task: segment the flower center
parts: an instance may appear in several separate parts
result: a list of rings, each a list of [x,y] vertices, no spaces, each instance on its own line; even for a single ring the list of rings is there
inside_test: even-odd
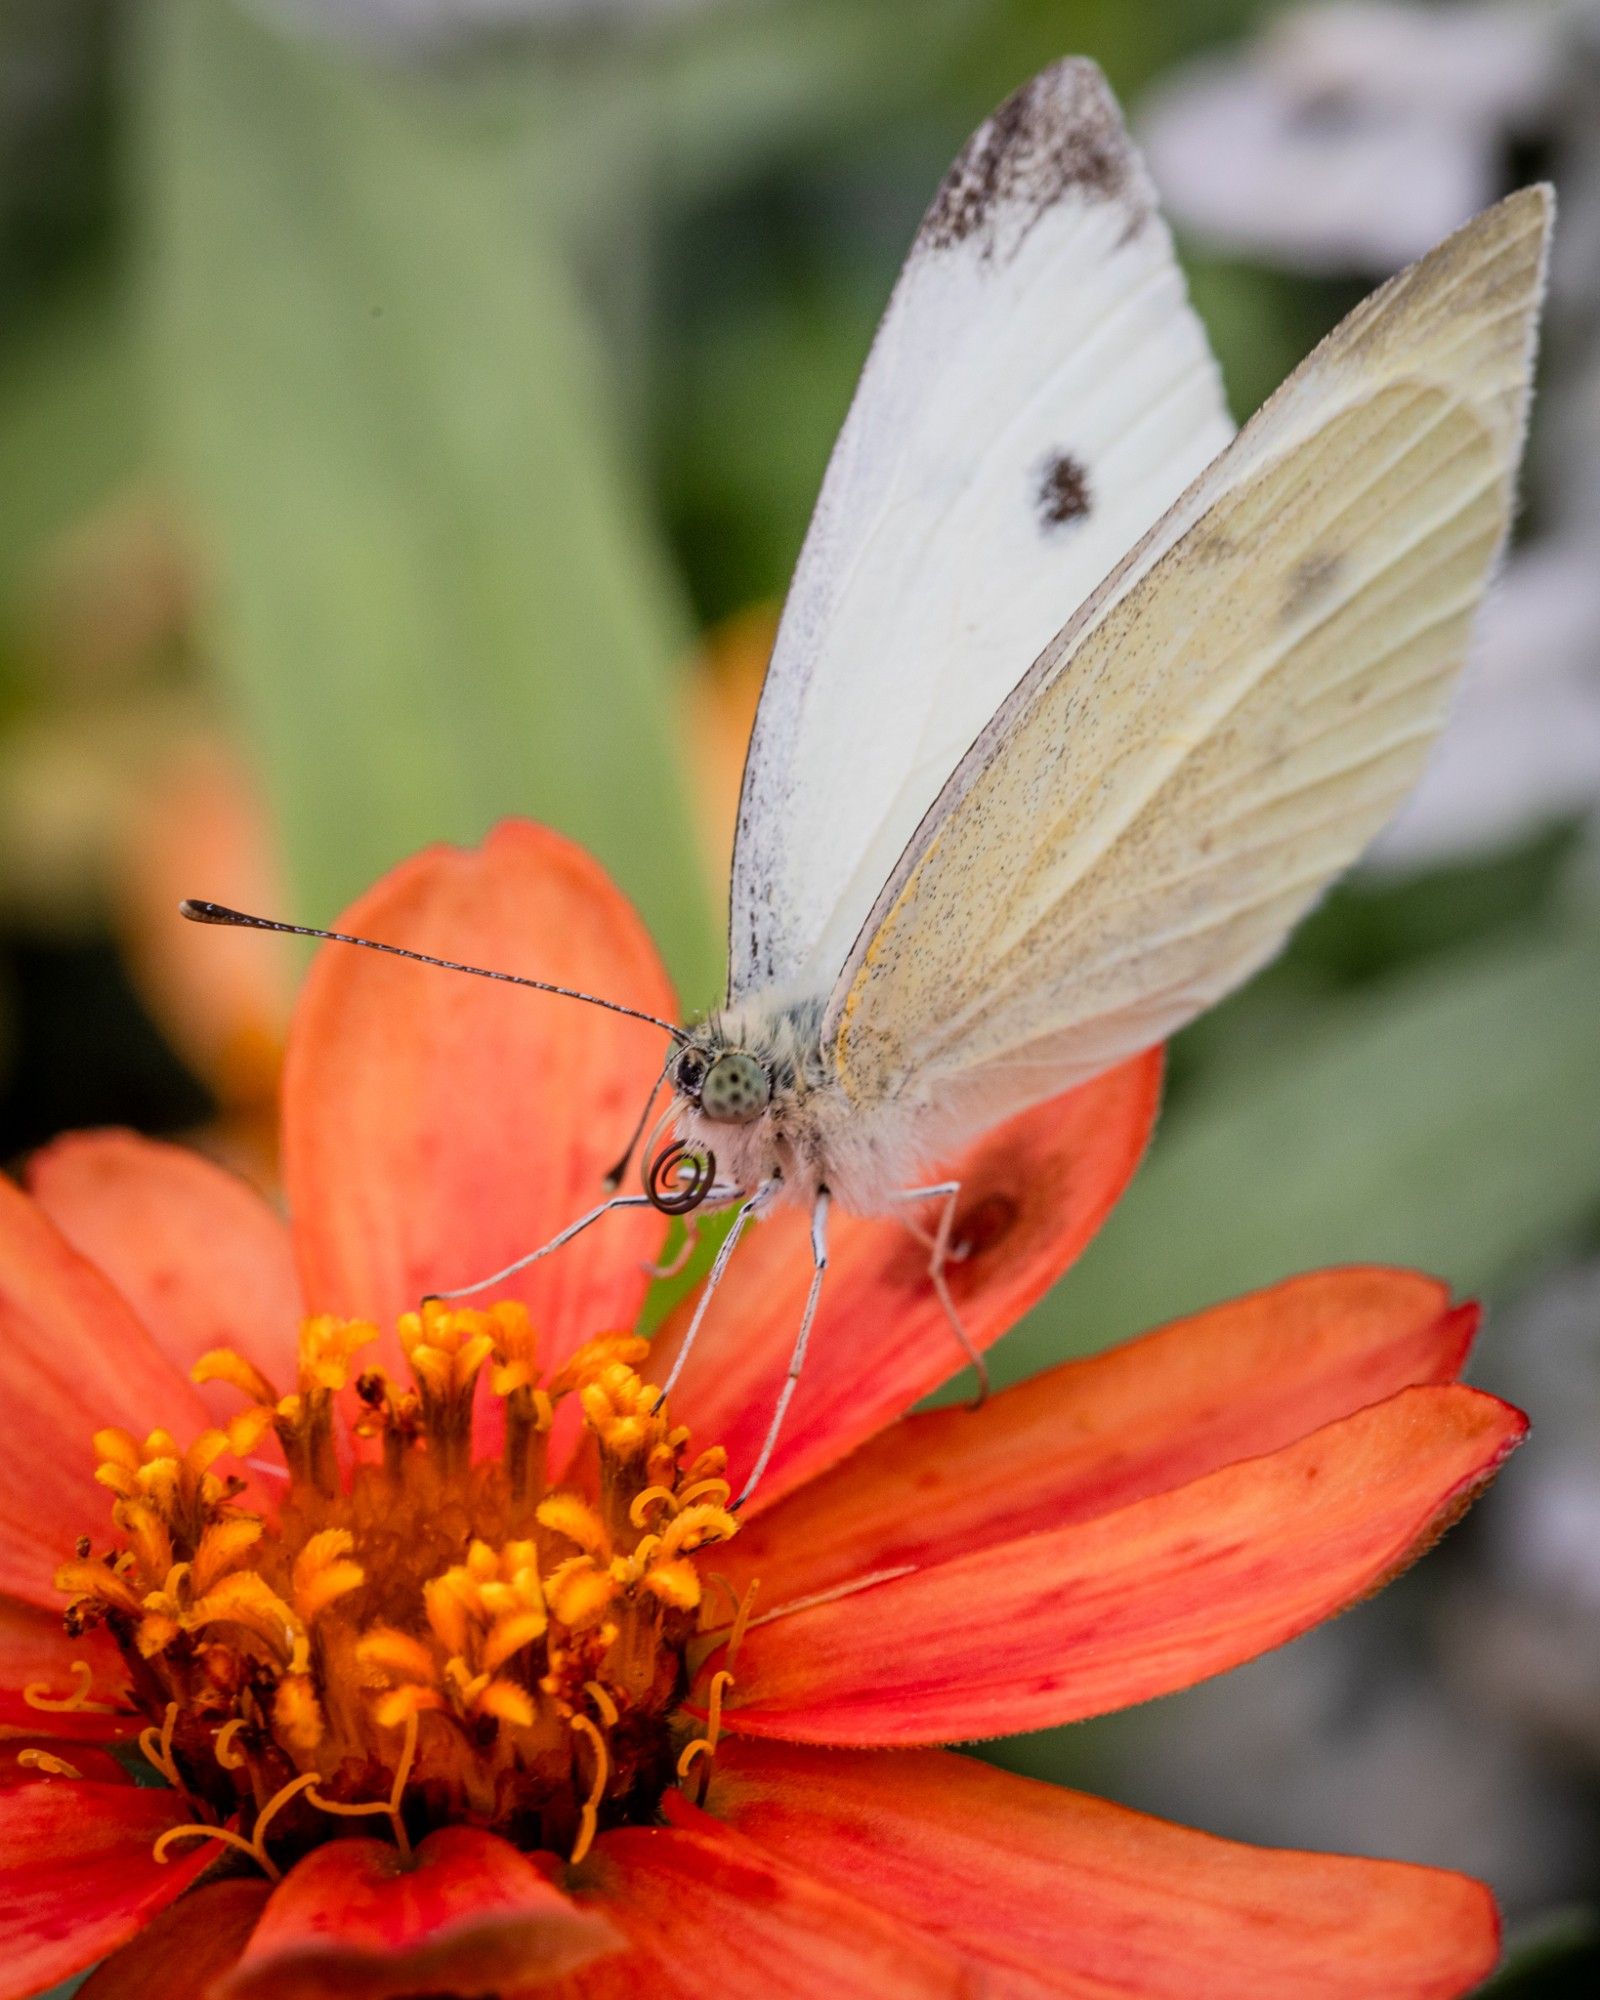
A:
[[[460,1820],[495,1829],[525,1847],[583,1855],[599,1825],[649,1818],[681,1759],[693,1764],[692,1731],[675,1716],[702,1614],[702,1552],[736,1531],[720,1448],[690,1456],[687,1438],[636,1371],[647,1345],[628,1335],[599,1338],[543,1382],[525,1309],[508,1301],[481,1313],[432,1302],[398,1322],[410,1383],[373,1368],[356,1375],[355,1355],[378,1336],[372,1325],[320,1316],[301,1328],[297,1390],[285,1396],[231,1349],[203,1356],[196,1382],[228,1381],[248,1398],[242,1414],[181,1450],[169,1433],[98,1432],[99,1480],[113,1492],[114,1541],[98,1553],[87,1536],[58,1574],[73,1635],[103,1624],[124,1656],[147,1757],[194,1805],[194,1822],[157,1845],[204,1834],[247,1849],[270,1874],[352,1816],[386,1817],[402,1849],[431,1828]],[[568,1398],[581,1415],[569,1480],[553,1489],[546,1474],[553,1423]],[[499,1449],[474,1456],[474,1404],[481,1376],[491,1392],[476,1415]],[[229,1453],[254,1476],[223,1476],[214,1468]],[[260,1454],[276,1438],[287,1472]]]

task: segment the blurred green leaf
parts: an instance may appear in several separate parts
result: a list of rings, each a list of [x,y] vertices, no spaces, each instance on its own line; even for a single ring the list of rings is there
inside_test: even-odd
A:
[[[742,172],[797,142],[809,144],[867,120],[878,126],[924,94],[932,74],[973,31],[983,33],[993,7],[982,0],[826,0],[709,7],[682,28],[652,65],[667,157],[679,192]]]
[[[1252,416],[1335,323],[1341,314],[1300,278],[1208,253],[1192,241],[1182,240],[1179,247],[1193,305],[1205,327],[1224,378],[1230,409],[1240,422]]]
[[[72,287],[0,350],[0,606],[6,605],[29,564],[49,541],[136,475],[146,461],[147,439],[139,372],[132,348],[127,304],[109,272]]]
[[[658,449],[663,469],[663,504],[680,544],[697,602],[710,620],[727,615],[760,598],[782,597],[832,448],[893,275],[842,268],[835,252],[835,270],[786,271],[784,281],[752,298],[716,301],[720,309],[695,322],[672,360],[672,387],[661,403]],[[781,384],[782,422],[773,422],[774,384]],[[788,244],[790,264],[799,263],[798,245]]]
[[[151,298],[159,403],[213,576],[216,650],[269,774],[306,914],[325,918],[392,862],[430,839],[472,840],[503,813],[531,812],[595,850],[645,910],[691,1000],[706,998],[719,962],[677,772],[675,678],[689,639],[686,616],[617,437],[595,336],[523,174],[522,134],[478,105],[277,37],[223,0],[172,0],[152,13],[141,65]]]
[[[1430,962],[1424,971],[1323,1006],[1298,1037],[1278,1035],[1258,1060],[1247,1043],[1205,1070],[1155,1140],[1149,1162],[1083,1263],[1002,1347],[996,1375],[1012,1381],[1067,1353],[1091,1351],[1183,1313],[1304,1269],[1348,1261],[1389,1261],[1435,1271],[1465,1293],[1499,1289],[1600,1215],[1600,1040],[1595,1031],[1595,995],[1600,992],[1600,938],[1575,916],[1573,931],[1526,935]]]
[[[1223,39],[1243,36],[1278,0],[1185,0],[1183,5],[1129,4],[1129,0],[989,0],[977,19],[972,40],[949,71],[950,96],[978,116],[1033,73],[1065,54],[1088,53],[1101,64],[1119,95],[1128,99],[1156,75]]]

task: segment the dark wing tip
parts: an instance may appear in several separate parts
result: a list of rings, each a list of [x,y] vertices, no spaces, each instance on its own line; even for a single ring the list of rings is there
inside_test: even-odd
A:
[[[919,247],[945,251],[970,242],[987,259],[1007,242],[1015,244],[1038,219],[1070,193],[1127,206],[1130,227],[1141,221],[1151,205],[1148,186],[1115,98],[1098,66],[1087,58],[1071,56],[1038,73],[1004,101],[961,150],[934,199],[918,236]]]

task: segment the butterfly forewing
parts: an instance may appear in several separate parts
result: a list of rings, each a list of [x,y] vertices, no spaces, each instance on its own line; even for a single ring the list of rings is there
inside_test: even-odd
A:
[[[1471,620],[1505,534],[1522,429],[1550,203],[1538,189],[1499,205],[1371,299],[1313,355],[1043,655],[958,768],[894,871],[838,982],[824,1025],[846,1090],[862,1105],[908,1094],[962,1124],[986,1124],[1162,1038],[1238,983],[1275,951],[1303,911],[1379,830],[1417,775],[1467,650]]]
[[[1034,80],[973,136],[929,210],[891,300],[834,454],[789,596],[749,751],[729,914],[732,996],[775,983],[826,993],[887,875],[956,763],[1059,626],[1231,435],[1214,364],[1115,103],[1093,64],[1067,61]]]

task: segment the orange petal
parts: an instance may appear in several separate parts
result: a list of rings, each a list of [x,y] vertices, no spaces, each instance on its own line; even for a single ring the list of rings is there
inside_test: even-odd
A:
[[[0,1178],[0,1591],[45,1606],[60,1607],[53,1583],[54,1571],[82,1532],[103,1533],[108,1521],[108,1495],[95,1481],[91,1433],[102,1426],[121,1425],[141,1436],[160,1424],[183,1436],[204,1427],[205,1408],[106,1278],[72,1248],[29,1198]]]
[[[271,1886],[259,1878],[241,1877],[205,1884],[163,1912],[131,1943],[96,1970],[79,1990],[76,2000],[184,2000],[207,1993],[212,1983],[236,1963],[257,1923]],[[174,1988],[175,1970],[181,1968],[182,1990]]]
[[[112,1279],[174,1365],[184,1373],[207,1350],[222,1346],[236,1349],[285,1390],[293,1386],[301,1308],[288,1232],[268,1203],[243,1180],[189,1150],[144,1139],[131,1132],[107,1131],[67,1136],[34,1155],[27,1170],[30,1192],[71,1243]],[[237,1413],[238,1393],[217,1388],[216,1413]]]
[[[666,1043],[646,1025],[579,1003],[328,944],[316,958],[296,1012],[285,1076],[284,1166],[305,1293],[312,1309],[387,1322],[431,1291],[471,1283],[540,1245],[603,1198],[602,1184],[662,1067]],[[662,966],[637,917],[595,862],[561,837],[528,823],[503,823],[478,850],[432,849],[399,866],[344,914],[339,927],[445,957],[557,982],[672,1018],[675,1003]],[[633,1324],[647,1283],[639,1264],[661,1250],[662,1218],[631,1213],[608,1217],[574,1244],[477,1300],[512,1296],[528,1303],[548,1367],[595,1333]]]
[[[602,1962],[570,1983],[573,2000],[611,2000],[629,1992],[662,2000],[818,2000],[949,2000],[971,1993],[970,1981],[951,1955],[874,1907],[870,1883],[841,1888],[825,1885],[673,1796],[678,1824],[670,1828],[629,1828],[604,1834],[580,1872],[581,1900],[610,1917],[632,1946],[625,1959]]]
[[[1252,1848],[1168,1824],[1090,1797],[1003,1773],[949,1752],[824,1752],[777,1744],[731,1743],[720,1748],[708,1801],[710,1809],[784,1861],[841,1888],[867,1884],[877,1905],[940,1941],[972,1968],[979,1991],[1098,2000],[1111,1993],[1138,2000],[1444,2000],[1467,1992],[1492,1969],[1498,1953],[1498,1919],[1489,1891],[1462,1875],[1402,1864]]]
[[[1019,1319],[1081,1254],[1126,1186],[1144,1150],[1158,1106],[1161,1054],[1154,1051],[999,1126],[969,1149],[951,1171],[964,1184],[953,1237],[972,1246],[965,1260],[949,1267],[950,1290],[974,1345],[985,1349]],[[806,1365],[774,1459],[749,1510],[753,1514],[842,1457],[964,1365],[963,1355],[927,1277],[928,1251],[897,1217],[864,1219],[834,1212],[829,1263]],[[789,1209],[763,1222],[735,1254],[673,1401],[673,1415],[691,1425],[697,1439],[727,1444],[735,1478],[742,1478],[759,1449],[785,1374],[812,1272],[807,1218]],[[658,1381],[688,1320],[688,1303],[670,1321],[650,1361]]]
[[[28,1705],[22,1691],[29,1686],[40,1683],[47,1693],[63,1698],[75,1691],[74,1661],[87,1661],[93,1675],[90,1698],[99,1703],[116,1702],[126,1686],[126,1673],[114,1642],[99,1628],[74,1641],[63,1629],[61,1610],[65,1600],[57,1596],[51,1611],[0,1596],[0,1738],[34,1740],[61,1738],[76,1742],[114,1740],[136,1734],[140,1717],[86,1711],[46,1712]]]
[[[479,1994],[562,1974],[617,1945],[617,1935],[599,1914],[576,1907],[527,1856],[493,1834],[458,1825],[424,1839],[409,1863],[387,1842],[364,1838],[342,1839],[311,1851],[278,1886],[234,1971],[213,1988],[214,2000],[371,2000],[442,1991]]]
[[[909,1416],[863,1446],[850,1459],[749,1525],[718,1559],[733,1581],[759,1577],[763,1610],[890,1567],[945,1561],[974,1549],[1092,1517],[1190,1481],[1230,1463],[1267,1453],[1412,1384],[1451,1381],[1462,1366],[1478,1314],[1472,1306],[1451,1310],[1445,1286],[1413,1273],[1372,1267],[1313,1273],[1212,1309],[1090,1359],[1073,1361],[998,1394],[980,1410],[947,1409]]]
[[[152,1857],[156,1836],[185,1817],[182,1801],[173,1792],[147,1790],[132,1785],[53,1779],[24,1783],[0,1790],[0,1877],[7,1891],[0,1912],[0,2000],[20,2000],[68,1978],[124,1944],[179,1895],[216,1856],[209,1841],[163,1865]]]
[[[742,1733],[837,1744],[929,1743],[1016,1733],[1113,1710],[1195,1683],[1287,1640],[1379,1587],[1427,1546],[1475,1495],[1527,1429],[1522,1415],[1490,1396],[1453,1386],[1412,1388],[1270,1454],[1070,1527],[1018,1539],[750,1628],[736,1664],[737,1687],[724,1708],[724,1726]]]

